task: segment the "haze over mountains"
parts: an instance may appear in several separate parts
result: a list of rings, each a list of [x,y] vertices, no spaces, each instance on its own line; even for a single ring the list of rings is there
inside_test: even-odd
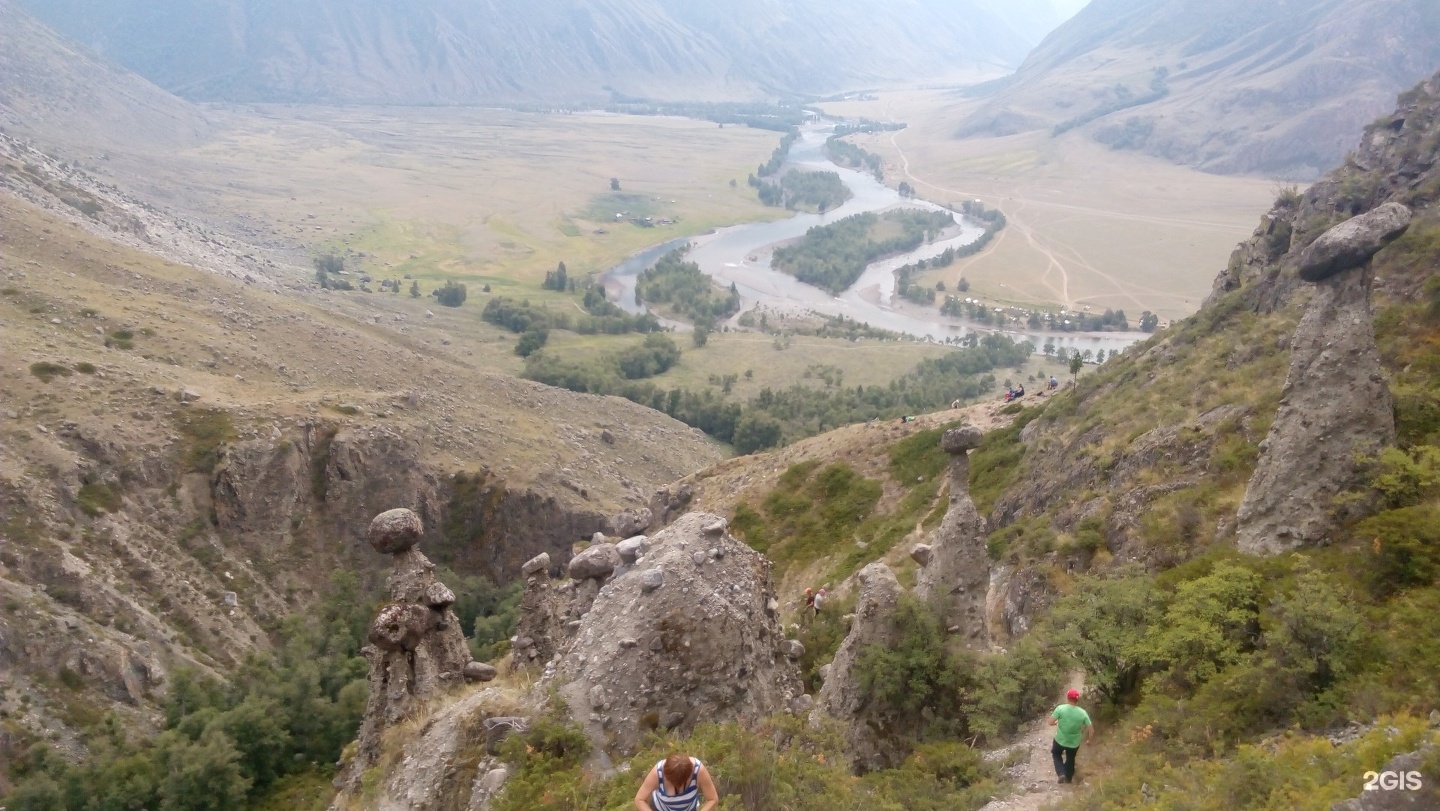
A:
[[[893,0],[880,9],[866,0],[739,0],[716,4],[677,0],[414,0],[405,3],[357,0],[25,0],[34,13],[56,29],[181,96],[195,100],[427,104],[573,102],[605,100],[611,93],[686,100],[745,99],[797,94],[824,94],[858,87],[1012,69],[1075,5],[1074,0]]]
[[[205,115],[197,108],[65,38],[7,0],[0,0],[0,123],[6,131],[44,136],[44,140],[96,146],[126,141],[162,148],[191,141],[206,129]]]
[[[1045,39],[1003,89],[962,127],[960,135],[1001,135],[1052,127],[1061,131],[1083,126],[1095,139],[1119,148],[1132,148],[1215,172],[1266,172],[1308,178],[1338,163],[1364,125],[1393,107],[1395,95],[1440,66],[1440,4],[1430,0],[1292,0],[1288,2],[1255,2],[1251,0],[1095,0]]]

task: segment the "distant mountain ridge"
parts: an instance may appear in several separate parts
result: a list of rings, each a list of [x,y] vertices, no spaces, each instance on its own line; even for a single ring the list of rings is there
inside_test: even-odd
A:
[[[199,109],[120,67],[102,59],[51,30],[10,0],[0,0],[0,126],[10,133],[81,146],[86,149],[132,143],[164,147],[193,142],[209,129],[206,117]]]
[[[602,101],[612,92],[668,99],[723,100],[826,93],[887,82],[945,78],[978,68],[1012,68],[1061,19],[1072,0],[890,0],[882,5],[863,0],[729,0],[725,3],[655,0],[325,0],[23,0],[33,13],[61,32],[173,92],[191,100],[440,104]]]
[[[1095,0],[1047,37],[989,103],[963,124],[959,135],[1002,135],[1037,129],[1082,129],[1097,140],[1119,148],[1131,148],[1218,173],[1262,172],[1309,178],[1339,162],[1365,124],[1392,108],[1397,94],[1440,67],[1440,4],[1430,0]]]

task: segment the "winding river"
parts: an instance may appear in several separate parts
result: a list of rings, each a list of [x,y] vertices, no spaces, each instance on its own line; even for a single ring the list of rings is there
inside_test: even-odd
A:
[[[806,127],[791,149],[787,166],[837,172],[854,196],[843,205],[825,214],[800,213],[786,219],[730,226],[701,236],[671,240],[640,251],[603,275],[601,280],[620,306],[633,313],[646,309],[634,301],[636,277],[666,252],[688,244],[692,246],[687,258],[723,286],[736,285],[746,311],[756,306],[795,312],[812,311],[831,316],[841,316],[884,329],[938,342],[972,332],[1004,334],[1016,340],[1028,340],[1038,349],[1047,343],[1063,349],[1118,351],[1149,336],[1140,332],[1051,332],[1018,327],[998,329],[964,319],[942,316],[937,309],[910,305],[894,306],[895,270],[908,263],[936,257],[948,248],[970,244],[982,235],[982,228],[962,219],[960,234],[922,246],[914,251],[871,264],[856,283],[836,297],[769,266],[776,245],[803,236],[809,228],[861,213],[899,207],[947,210],[929,202],[902,198],[896,191],[875,180],[872,176],[834,164],[824,155],[824,143],[834,127]]]

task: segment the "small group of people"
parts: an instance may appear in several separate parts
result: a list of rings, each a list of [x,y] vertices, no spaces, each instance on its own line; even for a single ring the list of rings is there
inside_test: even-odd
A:
[[[719,804],[719,795],[709,771],[699,759],[680,754],[671,754],[648,771],[633,801],[637,811],[715,811]],[[1079,706],[1080,691],[1072,689],[1067,692],[1065,703],[1055,706],[1048,724],[1056,729],[1051,751],[1059,784],[1073,783],[1076,759],[1080,745],[1093,737],[1094,728],[1088,713]],[[824,589],[814,594],[817,607]]]
[[[804,592],[804,606],[802,612],[804,616],[807,620],[817,616],[826,597],[826,589],[822,587],[817,591],[807,587]]]
[[[1016,387],[1010,387],[1004,398],[1005,402],[1009,402],[1025,397],[1025,391],[1023,383]]]

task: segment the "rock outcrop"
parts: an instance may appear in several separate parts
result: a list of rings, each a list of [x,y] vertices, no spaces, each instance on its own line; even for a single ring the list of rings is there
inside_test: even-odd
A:
[[[1306,281],[1319,282],[1339,273],[1363,266],[1381,249],[1407,229],[1412,219],[1412,211],[1402,203],[1390,202],[1329,229],[1314,242],[1305,248],[1300,257],[1299,275]]]
[[[978,512],[969,494],[969,450],[979,447],[982,437],[980,430],[972,425],[946,431],[941,440],[941,447],[951,458],[949,470],[949,505],[944,519],[928,541],[929,561],[922,566],[917,576],[916,593],[922,600],[936,600],[941,604],[945,626],[956,629],[965,646],[974,649],[987,649],[989,644],[985,610],[990,564],[986,548],[986,522]]]
[[[381,607],[370,626],[367,645],[362,651],[369,664],[369,696],[358,739],[358,751],[347,767],[347,782],[352,782],[379,757],[381,732],[410,716],[420,701],[465,682],[471,655],[457,616],[451,609],[456,595],[434,576],[434,565],[416,547],[425,532],[420,517],[406,508],[383,512],[371,522],[368,538],[374,550],[393,555],[394,567],[388,579],[389,602]],[[494,673],[471,668],[471,681]]]
[[[848,633],[828,667],[823,685],[816,698],[816,710],[845,724],[846,750],[854,770],[862,772],[898,765],[895,760],[903,757],[903,748],[887,744],[888,733],[884,721],[867,712],[868,700],[860,688],[856,667],[863,650],[872,645],[893,645],[896,633],[893,624],[894,611],[902,590],[893,572],[882,562],[874,562],[862,569],[857,575],[858,589],[854,618]]]
[[[804,691],[797,666],[785,652],[786,639],[777,620],[770,561],[726,533],[724,521],[716,516],[700,513],[685,515],[648,540],[649,551],[639,557],[633,567],[619,567],[591,597],[584,592],[598,580],[571,581],[570,610],[579,612],[575,621],[543,682],[556,685],[578,723],[605,754],[631,754],[644,733],[658,728],[686,733],[701,721],[754,721],[787,710]],[[539,573],[532,575],[527,591],[540,592]]]
[[[1396,439],[1392,400],[1375,341],[1370,300],[1371,275],[1368,260],[1407,226],[1411,215],[1407,207],[1392,203],[1330,229],[1300,255],[1300,273],[1306,278],[1321,280],[1291,341],[1291,361],[1280,405],[1237,516],[1239,549],[1256,554],[1274,554],[1326,540],[1345,509],[1334,498],[1361,482],[1360,455],[1373,454]]]
[[[1435,778],[1432,768],[1435,762],[1436,748],[1432,743],[1416,751],[1395,756],[1379,770],[1373,790],[1364,790],[1359,797],[1335,803],[1330,811],[1417,811],[1440,808],[1440,781]]]

